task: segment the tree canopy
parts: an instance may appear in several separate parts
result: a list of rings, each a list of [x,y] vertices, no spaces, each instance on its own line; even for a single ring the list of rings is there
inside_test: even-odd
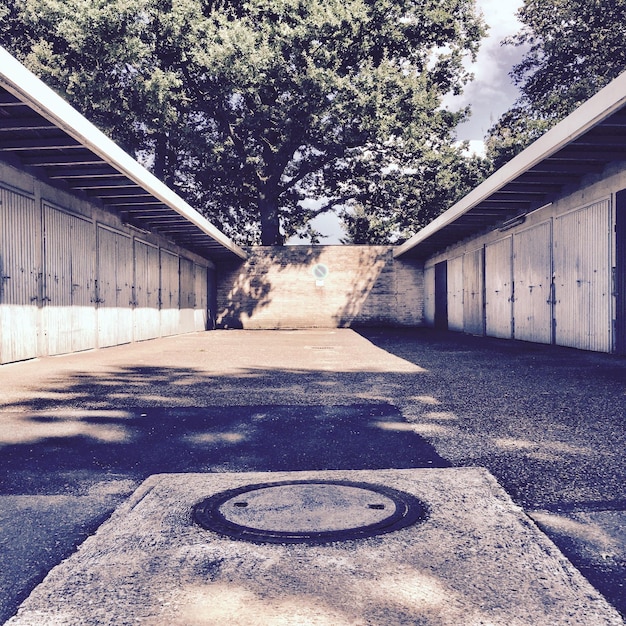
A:
[[[470,78],[462,60],[475,55],[485,28],[471,0],[0,0],[0,41],[47,82],[64,93],[74,105],[191,202],[239,243],[279,244],[295,233],[317,240],[310,219],[327,210],[342,210],[348,229],[348,240],[356,242],[392,241],[403,238],[446,208],[484,175],[485,162],[468,156],[455,143],[454,130],[468,111],[448,111],[441,106],[444,94],[459,93]]]
[[[504,45],[524,46],[527,50],[521,62],[512,69],[511,76],[520,89],[521,96],[511,109],[505,113],[487,135],[488,152],[497,168],[509,160],[626,69],[626,49],[623,44],[624,28],[626,21],[626,0],[549,0],[525,0],[518,12],[518,17],[523,26],[517,34],[503,42]]]

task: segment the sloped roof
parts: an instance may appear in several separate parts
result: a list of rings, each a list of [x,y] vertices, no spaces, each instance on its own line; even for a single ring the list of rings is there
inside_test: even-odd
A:
[[[178,244],[207,258],[246,258],[246,253],[172,190],[149,172],[28,70],[4,49],[0,47],[0,157],[38,171],[50,180],[61,182],[65,188],[81,192],[101,202],[104,207],[119,215],[124,222],[146,230],[157,232]]]
[[[579,186],[584,175],[601,172],[610,162],[626,161],[626,73],[623,73],[572,113],[445,212],[396,249],[393,255],[426,258],[468,237],[473,236],[552,202],[569,186]]]

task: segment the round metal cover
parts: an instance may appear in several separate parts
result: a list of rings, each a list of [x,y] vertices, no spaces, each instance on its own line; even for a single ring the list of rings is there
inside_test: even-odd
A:
[[[346,481],[289,481],[249,485],[218,493],[196,504],[193,511],[195,521],[203,527],[235,539],[261,543],[323,543],[362,538],[395,531],[426,519],[428,513],[426,505],[410,494],[384,486]]]

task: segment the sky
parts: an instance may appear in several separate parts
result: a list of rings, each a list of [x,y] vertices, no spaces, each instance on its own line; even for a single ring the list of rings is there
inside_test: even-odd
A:
[[[521,60],[524,50],[511,46],[501,46],[501,41],[506,37],[519,31],[521,25],[515,14],[522,4],[522,0],[477,0],[477,4],[490,28],[487,36],[483,41],[476,62],[471,68],[475,76],[474,81],[468,85],[461,96],[446,101],[450,108],[458,108],[470,104],[472,112],[471,119],[458,127],[458,139],[471,141],[473,150],[480,151],[482,141],[488,130],[513,103],[520,94],[508,75],[512,67]]]
[[[450,109],[457,110],[470,104],[472,114],[468,121],[459,126],[457,132],[458,139],[469,141],[471,150],[480,154],[484,152],[483,139],[488,130],[513,103],[520,94],[508,75],[512,67],[521,60],[524,51],[512,46],[503,47],[499,44],[506,37],[519,31],[521,25],[515,14],[524,0],[477,0],[477,5],[489,27],[487,35],[483,40],[475,63],[470,66],[475,78],[466,88],[463,95],[446,99],[444,103]],[[329,213],[319,217],[312,223],[325,237],[321,239],[321,243],[330,245],[339,243],[342,236],[341,226],[336,215]],[[287,243],[303,243],[296,240],[291,240]]]

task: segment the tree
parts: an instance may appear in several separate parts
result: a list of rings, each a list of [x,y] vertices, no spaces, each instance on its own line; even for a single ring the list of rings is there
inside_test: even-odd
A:
[[[437,147],[416,147],[404,154],[386,158],[385,163],[366,164],[361,173],[352,177],[361,185],[350,204],[341,211],[348,235],[343,242],[357,244],[372,243],[381,244],[402,242],[415,232],[426,225],[480,183],[492,171],[489,160],[466,154],[467,146],[458,146],[451,142]],[[387,166],[389,162],[395,163],[393,167]]]
[[[180,173],[179,162],[188,151],[186,144],[190,134],[186,123],[191,113],[186,94],[178,70],[171,61],[171,49],[179,50],[178,37],[186,34],[185,11],[176,11],[161,0],[0,0],[0,42],[46,82],[62,94],[93,122],[128,151],[145,162],[157,176],[169,184],[175,184]]]
[[[505,41],[505,45],[524,46],[528,48],[521,62],[512,69],[511,76],[523,94],[511,109],[507,112],[489,132],[487,140],[488,152],[496,167],[502,165],[603,87],[626,68],[626,49],[623,45],[623,25],[626,20],[626,0],[550,0],[525,0],[517,15],[524,26],[517,34]]]
[[[454,166],[465,163],[459,147],[454,147],[454,128],[467,111],[451,113],[440,106],[445,93],[458,93],[470,78],[461,61],[475,53],[484,28],[472,0],[203,0],[19,0],[25,43],[17,44],[0,22],[0,35],[34,70],[67,94],[71,102],[141,158],[239,243],[277,244],[297,232],[316,236],[309,222],[315,215],[341,207],[347,215],[357,207],[391,222],[387,231],[397,238],[408,224],[418,224],[432,207],[432,193],[419,193],[409,188],[426,176],[434,176],[440,164],[451,177]]]
[[[291,0],[280,3],[250,2],[233,14],[220,9],[202,67],[206,81],[196,78],[192,82],[202,88],[200,98],[211,104],[217,131],[211,144],[218,149],[205,151],[208,162],[200,169],[209,177],[202,189],[210,190],[205,203],[217,202],[223,207],[239,206],[236,216],[247,213],[246,223],[260,222],[262,243],[279,243],[283,237],[306,229],[314,215],[339,207],[364,204],[363,195],[373,196],[379,189],[375,183],[383,171],[396,166],[414,168],[425,146],[451,143],[451,132],[463,114],[454,115],[440,109],[442,94],[459,90],[467,77],[460,63],[465,53],[474,52],[482,30],[469,2],[427,3],[383,0],[310,2]],[[233,173],[226,185],[215,184],[215,177]],[[317,199],[315,208],[303,209],[304,199]],[[407,213],[425,209],[406,204]],[[245,195],[236,178],[246,181]]]

